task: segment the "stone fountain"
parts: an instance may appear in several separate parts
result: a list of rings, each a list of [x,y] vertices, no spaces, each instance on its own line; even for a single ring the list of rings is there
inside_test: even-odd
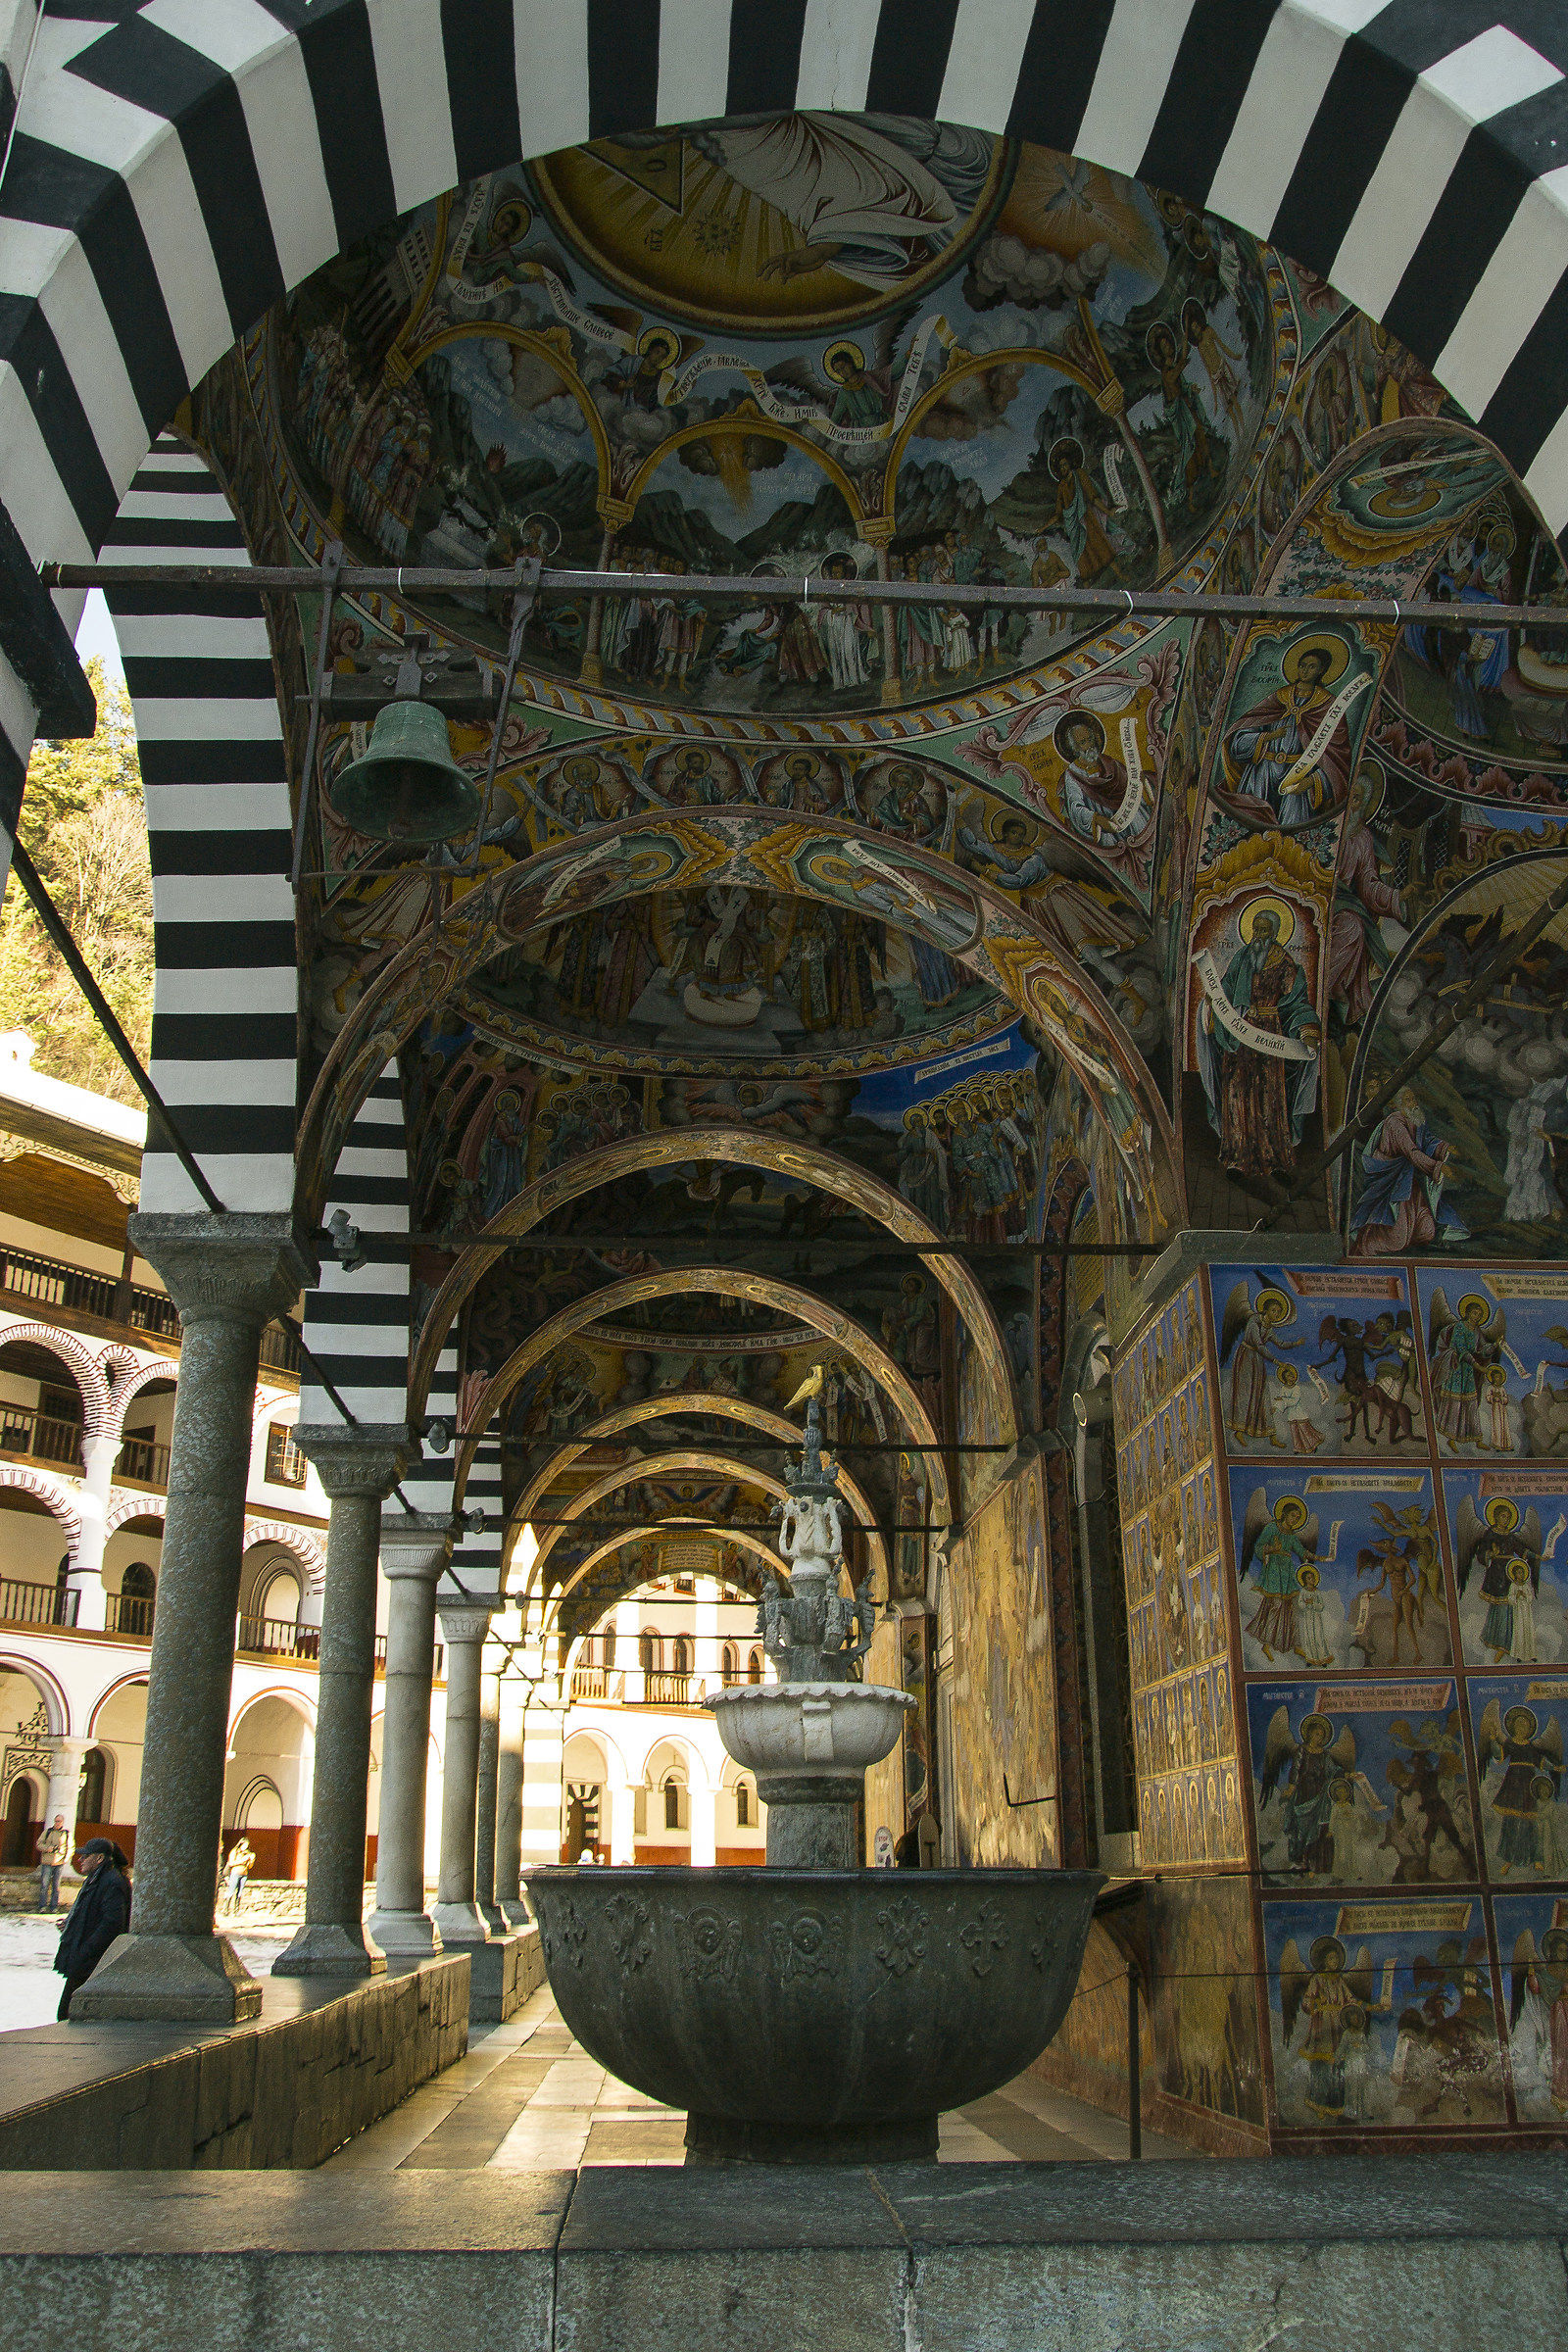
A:
[[[851,1679],[870,1646],[874,1613],[865,1592],[845,1593],[836,1466],[823,1458],[816,1400],[809,1404],[801,1466],[788,1475],[778,1544],[789,1574],[766,1577],[758,1627],[780,1671],[779,1684],[730,1688],[710,1701],[726,1750],[753,1774],[768,1812],[766,1868],[537,1868],[526,1876],[556,2002],[578,2041],[615,2076],[687,2114],[688,2161],[857,2162],[936,2156],[939,2114],[984,2096],[1025,2069],[1055,2034],[1075,1988],[1101,1874],[1048,1870],[866,1870],[857,1866],[856,1815],[866,1769],[889,1753],[914,1701],[904,1692]]]

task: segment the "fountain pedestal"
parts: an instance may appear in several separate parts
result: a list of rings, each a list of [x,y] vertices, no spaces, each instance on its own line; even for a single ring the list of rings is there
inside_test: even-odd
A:
[[[891,1751],[914,1700],[904,1692],[850,1679],[870,1646],[874,1614],[864,1590],[844,1595],[836,1470],[822,1459],[815,1401],[810,1404],[801,1469],[790,1474],[779,1542],[790,1579],[766,1578],[759,1625],[781,1681],[722,1690],[710,1702],[726,1751],[752,1773],[767,1809],[767,1868],[541,1868],[526,1879],[560,2013],[583,2046],[615,2076],[686,2114],[688,2162],[882,2163],[936,2155],[939,2114],[981,2097],[1024,2070],[1053,2037],[1073,1995],[1101,1875],[1048,1870],[861,1870],[855,1818],[866,1769]]]

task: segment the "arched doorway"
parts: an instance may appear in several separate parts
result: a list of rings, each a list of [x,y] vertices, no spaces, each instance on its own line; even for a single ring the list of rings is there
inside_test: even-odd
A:
[[[19,1773],[13,1781],[7,1794],[0,1837],[0,1867],[11,1869],[27,1868],[31,1863],[41,1817],[39,1792],[28,1773]]]

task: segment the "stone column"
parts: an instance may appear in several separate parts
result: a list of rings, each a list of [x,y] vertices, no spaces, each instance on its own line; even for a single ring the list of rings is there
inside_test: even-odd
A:
[[[540,1865],[559,1865],[562,1851],[564,1719],[565,1710],[559,1696],[559,1685],[549,1677],[532,1693],[526,1716],[524,1740],[521,1847],[523,1872]]]
[[[502,1653],[497,1645],[487,1642],[481,1660],[478,1747],[476,1780],[474,1902],[489,1929],[496,1933],[504,1932],[508,1924],[497,1898],[500,1670]]]
[[[113,1471],[122,1441],[121,1432],[83,1438],[82,1448],[85,1474],[79,1506],[82,1526],[75,1559],[68,1573],[68,1590],[78,1593],[75,1623],[79,1629],[103,1629],[107,1620],[107,1596],[101,1575],[107,1539],[106,1524]]]
[[[714,1867],[716,1854],[715,1791],[710,1787],[700,1788],[689,1784],[687,1791],[690,1819],[690,1861],[693,1867]]]
[[[435,1586],[449,1559],[456,1521],[444,1514],[407,1514],[399,1507],[381,1514],[381,1566],[390,1586],[375,1907],[368,1934],[389,1959],[424,1957],[441,1949],[441,1939],[424,1905],[424,1831],[434,1652]]]
[[[61,1737],[54,1740],[43,1827],[51,1825],[57,1813],[63,1814],[73,1852],[75,1846],[76,1809],[79,1795],[82,1760],[91,1742],[84,1739]]]
[[[137,1250],[157,1268],[181,1316],[183,1334],[172,1436],[165,1537],[150,1663],[143,1773],[140,1789],[133,1932],[117,1942],[73,2002],[72,2019],[169,2019],[222,2024],[257,2016],[263,1991],[214,1926],[231,1679],[262,1326],[292,1303],[318,1271],[290,1216],[202,1212],[137,1215],[128,1226]]]
[[[635,1863],[635,1812],[637,1789],[633,1784],[612,1785],[609,1791],[610,1811],[609,1836],[612,1865],[629,1867]]]
[[[523,1707],[514,1682],[502,1681],[500,1696],[499,1746],[497,1778],[495,1874],[497,1902],[509,1927],[525,1926],[529,1916],[520,1888],[523,1769]]]
[[[358,1978],[385,1972],[385,1955],[365,1934],[363,1922],[368,1786],[374,1681],[377,1579],[381,1508],[410,1457],[411,1434],[403,1425],[302,1425],[295,1441],[317,1469],[331,1502],[322,1616],[305,1923],[271,1966],[274,1976]]]
[[[447,1666],[440,1865],[435,1923],[445,1946],[487,1941],[489,1929],[475,1902],[475,1840],[482,1654],[491,1613],[487,1606],[442,1602],[440,1615]]]

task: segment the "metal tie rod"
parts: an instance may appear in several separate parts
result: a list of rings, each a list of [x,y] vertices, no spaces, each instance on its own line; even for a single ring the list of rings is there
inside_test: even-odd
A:
[[[1056,612],[1090,620],[1189,617],[1357,621],[1490,629],[1515,624],[1544,629],[1568,628],[1568,607],[1342,597],[1241,595],[1180,590],[1015,586],[995,583],[914,582],[855,578],[703,575],[544,567],[538,578],[538,594],[617,599],[671,594],[704,602],[774,605],[801,602],[938,607],[960,611]],[[374,592],[405,600],[426,595],[516,591],[516,567],[451,567],[424,565],[236,565],[48,562],[39,566],[40,583],[49,590],[123,587],[187,588],[207,592],[362,595]]]

